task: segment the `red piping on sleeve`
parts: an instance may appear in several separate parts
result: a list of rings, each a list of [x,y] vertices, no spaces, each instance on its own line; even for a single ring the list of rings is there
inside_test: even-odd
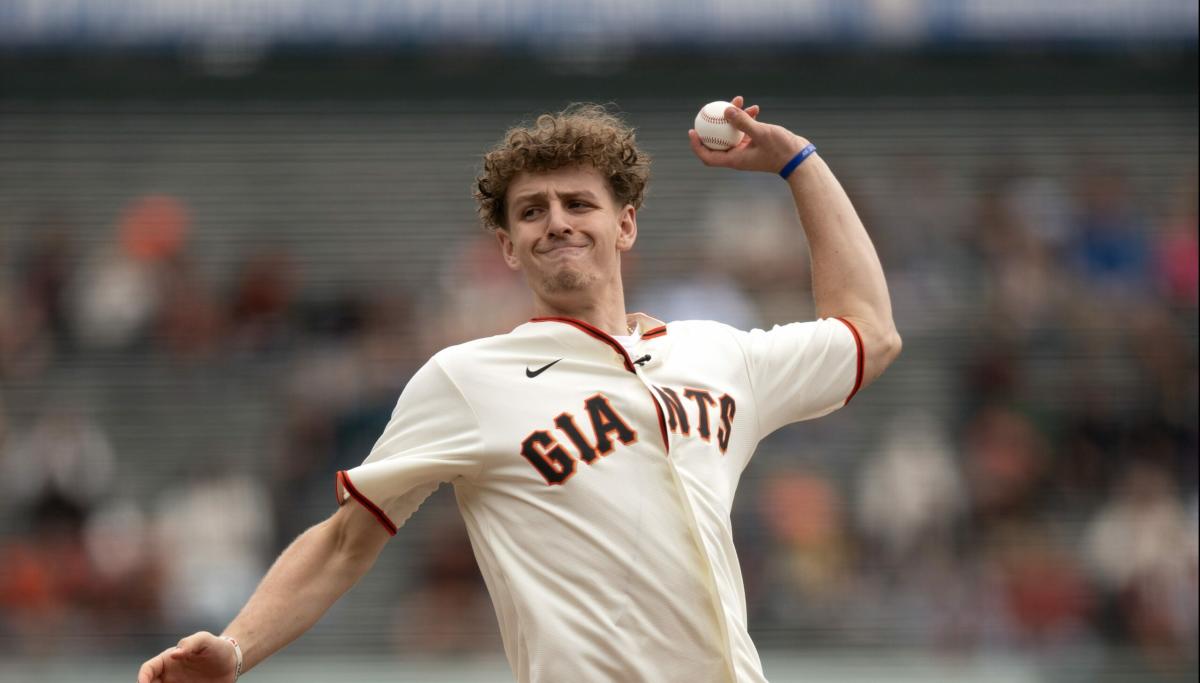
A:
[[[396,525],[391,521],[387,514],[364,495],[358,491],[351,481],[346,471],[337,471],[336,482],[342,487],[360,504],[375,516],[392,537],[396,534],[398,529]],[[341,497],[339,494],[339,506],[342,502]]]
[[[663,326],[656,327],[648,331],[644,332],[641,338],[644,339],[648,339],[653,338],[667,334],[668,329],[666,325],[661,325]]]
[[[863,342],[859,333],[855,326],[844,318],[838,317],[837,319],[848,327],[854,338],[857,349],[856,374],[854,385],[843,405],[848,404],[861,387],[864,373],[865,353]]]

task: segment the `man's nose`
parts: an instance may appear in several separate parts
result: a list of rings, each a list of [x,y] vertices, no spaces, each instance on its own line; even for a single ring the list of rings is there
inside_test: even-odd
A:
[[[548,223],[547,230],[550,235],[557,236],[562,236],[570,234],[573,230],[571,223],[569,214],[561,204],[555,202],[550,204],[548,211]]]

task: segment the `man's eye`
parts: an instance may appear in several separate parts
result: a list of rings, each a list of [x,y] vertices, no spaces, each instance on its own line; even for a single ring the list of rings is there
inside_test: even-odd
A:
[[[590,206],[586,202],[580,201],[573,201],[568,204],[569,208],[575,209],[580,208],[587,208]]]
[[[535,207],[531,207],[523,210],[521,215],[523,219],[527,220],[533,218],[539,211],[539,209]]]

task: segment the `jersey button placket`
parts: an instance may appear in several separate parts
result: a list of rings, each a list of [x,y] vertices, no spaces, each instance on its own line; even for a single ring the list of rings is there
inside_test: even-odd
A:
[[[729,634],[726,614],[718,592],[716,578],[710,554],[703,540],[689,493],[678,471],[678,459],[669,457],[671,447],[671,432],[666,429],[663,409],[654,392],[654,386],[646,375],[645,370],[639,366],[634,366],[633,372],[646,388],[655,406],[659,419],[665,447],[667,451],[667,465],[693,541],[704,565],[704,574],[717,627],[725,650],[724,654],[730,682],[737,682],[736,672],[733,662],[733,649]]]

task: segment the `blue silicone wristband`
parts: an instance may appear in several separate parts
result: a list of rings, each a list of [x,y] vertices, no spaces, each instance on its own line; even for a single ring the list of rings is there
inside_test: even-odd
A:
[[[787,179],[793,171],[811,155],[816,151],[815,145],[810,143],[794,156],[778,173],[782,178]]]

